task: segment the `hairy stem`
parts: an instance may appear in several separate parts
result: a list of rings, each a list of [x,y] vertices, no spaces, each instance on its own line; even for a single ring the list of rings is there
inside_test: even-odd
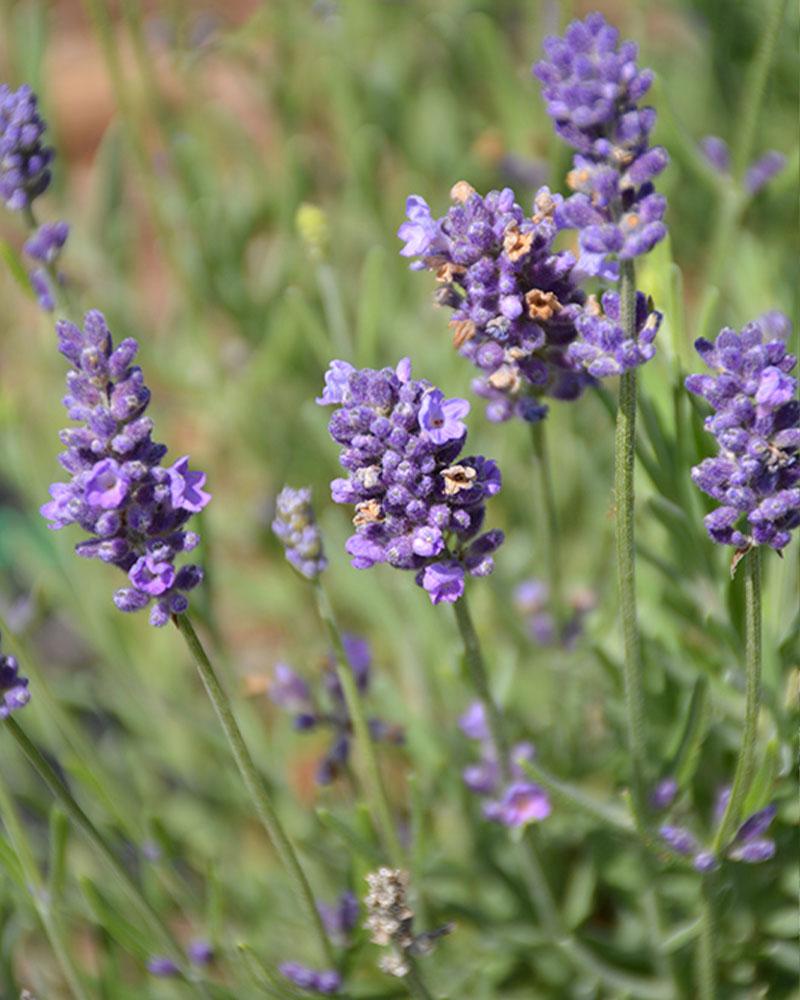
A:
[[[318,911],[313,894],[294,847],[283,827],[269,796],[262,776],[256,768],[238,725],[228,697],[222,686],[211,662],[188,616],[183,614],[174,617],[173,621],[189,648],[203,684],[217,716],[251,800],[272,844],[285,868],[293,885],[295,894],[316,937],[325,961],[333,967],[336,963],[332,947]]]
[[[109,866],[132,902],[160,945],[175,963],[186,978],[192,977],[182,952],[166,926],[144,896],[140,888],[118,858],[103,836],[75,799],[68,788],[44,756],[12,717],[5,719],[6,730],[13,736],[23,753],[72,821],[83,833]],[[195,983],[199,993],[204,996],[208,995],[201,984]]]
[[[376,824],[381,833],[385,849],[393,867],[404,867],[404,851],[400,843],[389,800],[364,708],[363,701],[345,651],[340,633],[331,604],[321,582],[317,580],[314,586],[318,612],[326,628],[334,653],[337,673],[353,727],[356,743],[364,768],[369,797],[375,812]]]
[[[542,420],[531,425],[533,445],[539,473],[544,516],[540,520],[540,532],[543,536],[543,544],[545,548],[549,580],[551,603],[559,637],[563,625],[564,611],[559,527],[559,523],[547,443],[546,421]]]
[[[729,799],[714,841],[713,852],[719,855],[726,848],[740,819],[741,808],[751,783],[754,770],[757,735],[761,696],[761,587],[760,552],[757,546],[752,548],[744,558],[745,584],[745,646],[746,668],[745,714],[743,735]]]
[[[697,941],[695,959],[695,978],[698,1000],[714,1000],[716,993],[714,932],[714,920],[711,875],[703,876],[701,888],[700,907],[700,932]]]
[[[615,490],[616,550],[619,601],[623,636],[625,705],[632,776],[631,788],[633,808],[639,825],[644,827],[646,815],[644,709],[641,650],[636,603],[634,519],[634,470],[636,431],[636,370],[632,369],[621,376],[616,427],[614,484]],[[636,339],[635,305],[636,301],[635,272],[633,261],[621,261],[620,302],[621,323],[627,338]]]

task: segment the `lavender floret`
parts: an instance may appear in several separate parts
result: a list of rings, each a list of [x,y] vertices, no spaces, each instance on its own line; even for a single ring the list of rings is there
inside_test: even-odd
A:
[[[679,790],[678,783],[674,777],[669,776],[659,781],[653,790],[650,796],[650,805],[655,810],[662,811],[669,808],[674,802]]]
[[[278,496],[276,503],[276,515],[271,528],[283,544],[287,560],[307,579],[314,580],[327,568],[327,560],[324,554],[321,535],[316,520],[311,500],[311,492],[309,488],[295,489],[286,485]]]
[[[0,88],[0,197],[11,211],[21,211],[29,207],[35,199],[47,189],[51,179],[50,164],[55,155],[53,149],[42,144],[42,138],[47,126],[39,114],[37,98],[29,86],[24,85],[14,90],[3,84]]]
[[[751,196],[756,194],[779,173],[783,170],[786,164],[786,157],[777,151],[771,149],[750,165],[744,177],[744,187]]]
[[[789,543],[792,532],[800,523],[800,403],[797,398],[797,379],[791,375],[797,359],[787,352],[783,338],[772,335],[776,323],[772,317],[765,321],[757,320],[738,333],[726,327],[713,343],[701,338],[694,345],[714,375],[689,375],[685,384],[689,391],[706,399],[714,411],[705,421],[705,428],[717,438],[720,452],[692,469],[694,484],[721,504],[704,519],[711,540],[745,550],[754,545],[767,545],[779,551]]]
[[[485,501],[501,489],[501,475],[496,463],[481,456],[460,457],[467,435],[464,419],[470,407],[466,400],[448,399],[427,381],[412,379],[408,358],[395,368],[356,370],[340,361],[332,364],[327,376],[323,402],[338,405],[329,422],[330,435],[341,447],[340,462],[349,475],[331,482],[333,501],[355,505],[355,531],[345,546],[355,568],[365,569],[381,563],[416,572],[416,583],[425,589],[434,604],[457,601],[463,592],[466,575],[485,576],[493,570],[493,553],[505,538],[499,529],[480,534],[485,515]]]
[[[316,904],[325,929],[332,942],[340,946],[346,945],[350,935],[358,922],[359,912],[359,900],[352,891],[346,891],[340,895],[333,906],[322,902]]]
[[[61,220],[53,223],[43,223],[24,244],[25,253],[34,260],[47,265],[55,264],[63,249],[69,234],[69,225]]]
[[[568,181],[575,194],[555,210],[558,227],[578,229],[581,254],[577,267],[585,274],[616,280],[619,260],[633,259],[650,251],[668,232],[662,220],[667,201],[655,192],[652,180],[668,166],[668,155],[662,147],[649,145],[656,116],[654,108],[638,106],[652,84],[653,72],[637,67],[637,45],[628,41],[620,43],[618,33],[598,12],[570,23],[563,37],[548,37],[544,44],[546,58],[535,65],[533,71],[542,84],[542,93],[557,133],[577,151]]]
[[[718,172],[722,174],[727,174],[730,170],[730,151],[727,142],[722,138],[710,135],[700,140],[699,146],[707,162]]]
[[[330,730],[331,738],[330,747],[317,766],[316,780],[319,785],[330,785],[346,766],[349,759],[352,725],[345,698],[338,679],[335,661],[332,655],[324,664],[318,699],[309,684],[287,664],[277,663],[268,693],[273,702],[293,715],[295,728],[299,731],[305,732],[320,728]],[[371,666],[371,655],[368,644],[359,637],[345,633],[342,639],[349,667],[352,671],[360,693],[366,695],[369,689]],[[368,723],[373,740],[397,744],[404,742],[403,729],[372,717]]]
[[[57,482],[50,487],[51,501],[40,508],[53,530],[77,523],[90,537],[76,545],[77,555],[109,562],[127,573],[131,586],[116,591],[113,601],[120,610],[133,613],[152,604],[150,624],[160,627],[189,607],[186,594],[202,581],[201,567],[190,564],[177,569],[174,564],[178,555],[196,548],[200,536],[185,529],[189,518],[207,505],[211,495],[204,491],[205,473],[189,470],[186,455],[167,468],[160,465],[168,449],[152,440],[152,421],[145,414],[150,398],[141,369],[132,363],[139,345],[132,339],[123,340],[115,349],[103,315],[96,310],[86,314],[83,330],[64,320],[56,324],[60,351],[74,365],[67,377],[68,392],[64,400],[69,416],[84,426],[67,428],[59,435],[66,448],[58,459],[71,476],[69,483]]]
[[[19,665],[16,657],[10,654],[0,654],[0,719],[5,719],[13,712],[27,705],[31,697],[28,678],[19,675]]]
[[[175,962],[170,958],[165,956],[153,956],[147,962],[147,969],[154,976],[162,978],[170,978],[179,975],[179,969]]]
[[[739,828],[732,841],[727,853],[728,857],[732,860],[748,863],[760,863],[770,859],[774,856],[776,849],[775,842],[771,839],[763,836],[769,828],[778,810],[773,803],[766,807],[749,817]]]

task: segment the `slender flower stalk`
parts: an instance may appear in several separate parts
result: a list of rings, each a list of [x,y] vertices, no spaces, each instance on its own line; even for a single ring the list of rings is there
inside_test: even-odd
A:
[[[559,522],[548,449],[547,444],[547,426],[543,421],[531,425],[531,431],[543,503],[543,516],[541,520],[540,531],[546,550],[551,606],[556,628],[556,634],[560,641],[564,615],[564,610]]]
[[[753,777],[761,696],[761,589],[760,550],[756,545],[745,557],[745,625],[746,693],[744,729],[731,791],[714,842],[713,851],[716,856],[728,845],[740,815],[742,806]]]
[[[326,628],[334,654],[337,674],[352,723],[357,746],[364,765],[369,797],[375,811],[377,824],[381,834],[387,854],[392,865],[399,868],[404,864],[405,854],[399,839],[388,796],[358,684],[349,663],[342,639],[329,598],[319,578],[314,581],[314,590],[318,612]]]
[[[1,775],[0,778],[0,813],[23,872],[34,905],[71,995],[76,1000],[89,1000],[90,995],[83,983],[73,960],[72,951],[65,937],[60,918],[53,908],[41,873],[9,792]]]
[[[219,720],[237,766],[258,815],[291,880],[295,894],[317,938],[322,953],[328,966],[336,966],[335,956],[307,878],[293,845],[285,831],[267,791],[263,778],[257,770],[237,722],[229,699],[203,646],[188,616],[182,613],[173,617],[173,621],[185,641],[194,660],[201,680]]]
[[[141,890],[92,821],[77,802],[68,788],[43,755],[12,716],[5,720],[5,728],[14,738],[25,756],[75,825],[81,830],[98,853],[104,858],[142,918],[185,979],[192,980],[194,976],[185,961],[182,950],[174,940],[171,933],[147,900]],[[194,982],[199,995],[206,996],[205,986],[198,982]]]
[[[625,703],[632,776],[632,802],[638,825],[645,826],[647,806],[644,768],[645,762],[644,709],[641,651],[637,611],[635,578],[634,489],[636,398],[636,372],[634,368],[621,376],[615,440],[615,498],[616,554],[620,610],[623,634]],[[635,328],[636,297],[635,268],[632,261],[621,261],[620,273],[621,322],[627,332]]]
[[[715,952],[714,935],[713,886],[713,875],[707,874],[702,878],[700,904],[700,931],[697,942],[695,961],[695,978],[698,1000],[713,1000],[716,996]]]

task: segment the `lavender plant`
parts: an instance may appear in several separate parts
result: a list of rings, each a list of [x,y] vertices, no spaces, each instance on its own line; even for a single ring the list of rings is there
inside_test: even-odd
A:
[[[276,4],[233,31],[188,9],[86,3],[111,83],[115,115],[95,155],[83,147],[68,80],[45,102],[86,183],[50,183],[54,154],[33,91],[0,86],[0,247],[11,274],[35,308],[4,311],[0,423],[0,629],[0,728],[35,772],[7,753],[0,788],[1,995],[76,997],[412,996],[416,1000],[613,996],[658,1000],[792,994],[797,976],[789,826],[797,817],[788,777],[797,693],[796,529],[800,524],[800,415],[789,319],[774,310],[735,332],[740,313],[780,299],[789,280],[782,205],[798,159],[788,140],[786,0],[726,7],[724,34],[709,7],[693,14],[667,0],[642,21],[659,80],[601,14],[590,14],[544,42],[541,114],[518,74],[510,27],[555,30],[557,10],[455,5],[420,24],[412,7]],[[102,595],[115,572],[80,565],[35,515],[49,460],[51,320],[69,367],[61,481],[41,511],[52,529],[78,527],[77,554],[116,566],[115,608]],[[414,194],[399,232],[411,269],[433,271],[456,351],[439,343],[416,309],[415,280],[385,254],[397,192],[432,189],[464,176],[443,215]],[[47,84],[62,34],[47,33],[48,11],[0,11],[0,62]],[[204,456],[210,482],[153,440],[152,408],[167,405],[186,424],[165,436]],[[149,610],[153,625],[175,624],[223,730],[221,740],[171,644],[176,634],[115,611]],[[77,309],[94,284],[118,330],[142,330],[153,404],[130,339],[114,344],[102,313]],[[310,485],[278,492],[271,526],[296,579],[263,532],[263,498],[285,479]],[[76,222],[40,221],[41,198],[52,190]],[[714,111],[715,95],[743,95],[731,131]],[[327,441],[311,397],[327,365],[320,405],[332,407]],[[690,325],[707,372],[687,376]],[[242,796],[219,749],[226,742],[249,795]],[[520,444],[528,430],[538,478],[531,483]],[[91,110],[105,124],[111,111],[99,86]],[[619,597],[605,581],[615,540]],[[336,450],[343,469],[322,502]],[[293,720],[278,726],[267,698]],[[764,104],[772,59],[781,63]],[[486,409],[470,415],[470,392]]]

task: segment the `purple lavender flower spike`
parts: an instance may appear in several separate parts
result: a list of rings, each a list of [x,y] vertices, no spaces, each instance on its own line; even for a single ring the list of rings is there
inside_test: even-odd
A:
[[[295,962],[285,962],[280,964],[278,968],[282,975],[299,988],[306,991],[323,995],[333,995],[339,992],[342,984],[341,977],[335,970],[327,970],[317,971]]]
[[[60,432],[65,451],[58,458],[71,477],[71,481],[50,486],[51,501],[40,508],[54,530],[76,523],[90,536],[75,547],[78,555],[114,564],[126,573],[132,586],[118,590],[113,597],[117,607],[126,613],[143,609],[157,598],[150,611],[150,623],[160,627],[189,607],[185,594],[202,582],[202,569],[192,564],[175,569],[176,557],[197,547],[200,536],[184,529],[192,514],[205,507],[211,496],[202,490],[205,474],[189,471],[186,457],[170,469],[160,465],[168,449],[152,440],[152,421],[145,414],[150,396],[140,368],[132,363],[138,347],[134,339],[123,340],[115,349],[103,315],[95,310],[86,314],[83,329],[63,320],[56,325],[60,351],[74,366],[67,376],[68,393],[64,401],[70,418],[83,424]],[[178,495],[175,485],[176,476],[185,484]]]
[[[178,966],[171,958],[164,956],[153,956],[147,962],[147,969],[154,976],[162,978],[167,978],[177,976],[179,972]]]
[[[284,546],[286,558],[302,575],[311,580],[316,580],[328,565],[323,549],[322,540],[311,501],[311,492],[309,488],[295,489],[286,485],[276,499],[276,515],[272,525],[272,530]]]
[[[335,904],[331,905],[321,902],[316,903],[325,929],[332,942],[339,946],[345,946],[351,933],[357,924],[359,915],[359,900],[352,891],[346,891],[340,895]]]
[[[288,665],[281,663],[276,664],[269,694],[272,701],[292,715],[295,728],[302,732],[321,729],[329,730],[332,738],[327,751],[318,764],[315,781],[321,785],[331,784],[340,774],[349,760],[352,725],[343,692],[338,679],[334,657],[330,656],[324,663],[318,698],[308,683]],[[368,695],[372,655],[366,640],[351,634],[346,634],[342,637],[350,668],[362,695]],[[372,717],[368,722],[372,739],[378,742],[401,744],[404,740],[403,729]]]
[[[333,501],[355,505],[355,532],[345,545],[355,568],[365,569],[380,563],[416,572],[416,583],[426,590],[433,604],[456,601],[463,593],[465,576],[486,576],[493,568],[492,552],[503,542],[502,531],[481,532],[485,514],[485,501],[501,489],[501,475],[495,463],[480,456],[460,457],[467,436],[463,419],[470,405],[464,400],[446,400],[441,392],[424,380],[412,379],[407,358],[396,368],[351,370],[346,381],[338,384],[333,402],[339,404],[328,424],[332,438],[342,447],[340,462],[349,475],[331,482]],[[333,382],[332,372],[327,373],[326,386]],[[334,362],[339,373],[342,362]]]
[[[700,140],[699,146],[703,155],[710,165],[718,172],[722,174],[727,174],[730,170],[730,151],[727,143],[722,139],[713,135],[709,135]]]
[[[19,665],[17,659],[13,655],[0,653],[0,719],[5,719],[14,711],[23,707],[30,701],[29,680],[19,675]]]
[[[516,202],[509,188],[482,196],[463,180],[451,192],[454,203],[445,216],[434,221],[422,199],[410,199],[411,214],[398,233],[407,242],[401,253],[419,258],[413,267],[433,270],[440,285],[435,302],[452,309],[453,346],[479,369],[479,376],[472,385],[476,394],[487,400],[487,418],[501,422],[515,416],[530,422],[542,420],[547,411],[539,397],[564,398],[565,379],[570,380],[568,399],[578,395],[592,379],[573,369],[564,357],[564,348],[576,335],[574,323],[585,297],[572,276],[576,261],[570,253],[553,251],[557,230],[553,217],[561,199],[544,186],[536,193],[531,217]]]
[[[745,175],[744,182],[745,189],[752,197],[756,194],[779,173],[784,169],[787,161],[784,155],[774,150],[770,150],[764,154],[749,167]]]
[[[650,135],[655,122],[655,110],[638,105],[651,86],[653,74],[636,66],[637,46],[630,42],[618,43],[618,32],[597,12],[569,25],[563,38],[549,36],[544,43],[546,58],[532,68],[542,85],[542,94],[558,135],[577,151],[567,183],[576,193],[556,209],[558,227],[578,229],[581,254],[578,266],[582,273],[615,281],[618,272],[617,259],[632,259],[648,252],[667,235],[662,220],[667,202],[654,192],[652,180],[668,166],[668,155],[662,147],[650,147]]]
[[[46,126],[38,111],[37,97],[26,84],[13,91],[6,85],[0,85],[0,197],[11,211],[21,211],[29,207],[35,199],[48,188],[51,178],[49,166],[55,154],[53,149],[43,145],[42,140]]]
[[[705,421],[705,428],[716,437],[720,452],[692,469],[694,484],[721,504],[704,519],[711,540],[744,551],[754,545],[767,545],[779,551],[789,543],[792,531],[800,525],[800,403],[797,399],[797,379],[791,375],[797,359],[787,352],[784,337],[773,335],[773,319],[754,321],[738,333],[728,328],[722,330],[714,343],[701,339],[694,345],[714,375],[689,375],[686,380],[687,390],[706,399],[714,411]]]

